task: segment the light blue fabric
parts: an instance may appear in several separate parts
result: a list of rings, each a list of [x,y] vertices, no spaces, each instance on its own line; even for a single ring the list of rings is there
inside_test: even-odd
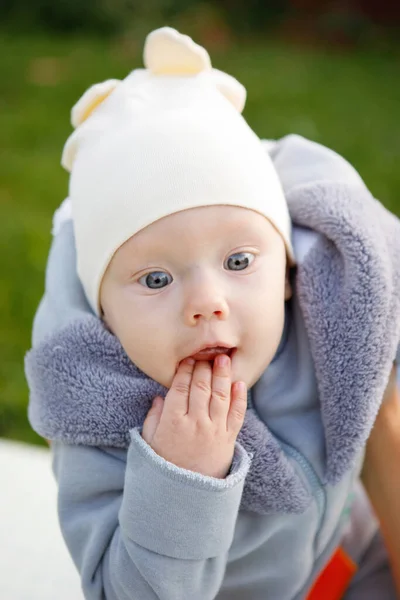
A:
[[[342,524],[359,469],[364,445],[379,406],[399,340],[399,222],[371,198],[354,169],[333,152],[293,135],[268,146],[285,189],[295,227],[293,241],[299,265],[288,330],[274,361],[253,388],[246,422],[239,437],[230,475],[223,482],[179,469],[156,456],[140,437],[140,417],[126,413],[103,410],[100,420],[93,406],[100,409],[105,397],[91,395],[90,379],[82,376],[90,363],[82,364],[79,341],[91,342],[92,357],[105,339],[99,328],[88,326],[90,315],[74,273],[74,254],[71,228],[66,223],[54,241],[49,260],[45,296],[36,315],[33,339],[34,350],[27,357],[27,375],[31,390],[30,418],[38,432],[53,438],[54,468],[59,487],[59,513],[64,536],[82,577],[86,598],[235,599],[301,600],[340,539]],[[140,380],[148,389],[140,410],[146,415],[154,388],[145,380]],[[293,488],[267,484],[282,481],[280,468],[287,468]],[[306,502],[293,504],[293,490],[305,490]],[[118,375],[128,366],[122,357],[116,364]],[[112,377],[107,379],[110,394],[117,400]],[[305,230],[306,225],[319,233]]]

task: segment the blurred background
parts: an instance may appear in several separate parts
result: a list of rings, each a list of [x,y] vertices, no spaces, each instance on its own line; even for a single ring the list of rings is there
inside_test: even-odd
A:
[[[249,94],[244,116],[260,137],[277,138],[294,132],[333,148],[351,162],[361,174],[374,195],[400,216],[400,35],[400,3],[392,0],[273,0],[221,1],[173,0],[147,0],[143,3],[124,0],[0,0],[0,132],[1,137],[0,184],[0,436],[40,444],[44,442],[30,429],[27,418],[28,391],[24,376],[23,359],[30,346],[33,315],[43,292],[45,265],[50,244],[52,214],[67,194],[68,178],[60,165],[62,147],[71,131],[70,108],[90,85],[111,78],[123,78],[134,68],[142,65],[142,49],[145,36],[153,28],[170,25],[190,35],[209,50],[214,66],[230,73],[245,85]]]

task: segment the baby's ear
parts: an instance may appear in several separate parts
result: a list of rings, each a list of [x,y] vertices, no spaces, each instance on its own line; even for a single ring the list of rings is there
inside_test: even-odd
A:
[[[71,110],[71,122],[74,128],[77,128],[85,122],[96,109],[114,90],[120,82],[120,80],[110,79],[92,86],[85,92]],[[78,137],[77,132],[74,132],[68,139],[63,150],[61,162],[62,166],[68,171],[70,171],[75,158],[78,146]]]

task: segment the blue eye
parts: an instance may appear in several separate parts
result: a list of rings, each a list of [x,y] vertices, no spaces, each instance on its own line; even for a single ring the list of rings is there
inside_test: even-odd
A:
[[[164,272],[159,271],[155,271],[142,276],[139,280],[138,280],[140,284],[145,286],[151,289],[161,289],[173,281],[172,277],[168,274]]]
[[[240,252],[231,255],[225,262],[224,267],[229,270],[233,270],[237,271],[246,269],[251,263],[254,259],[254,255],[252,253],[244,252]]]

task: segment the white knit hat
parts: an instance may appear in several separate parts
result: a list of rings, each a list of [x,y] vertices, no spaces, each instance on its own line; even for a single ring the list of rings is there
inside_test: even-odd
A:
[[[144,50],[145,69],[135,69],[123,81],[111,80],[91,86],[72,109],[72,124],[76,129],[66,142],[61,163],[70,172],[70,194],[77,252],[78,273],[87,296],[95,312],[99,314],[99,291],[103,275],[116,250],[135,233],[162,217],[189,208],[212,205],[233,205],[255,210],[269,219],[283,237],[290,262],[294,263],[291,241],[291,223],[283,191],[272,161],[261,142],[240,114],[244,106],[246,94],[245,88],[231,76],[212,68],[208,53],[189,38],[165,26],[148,34]]]

